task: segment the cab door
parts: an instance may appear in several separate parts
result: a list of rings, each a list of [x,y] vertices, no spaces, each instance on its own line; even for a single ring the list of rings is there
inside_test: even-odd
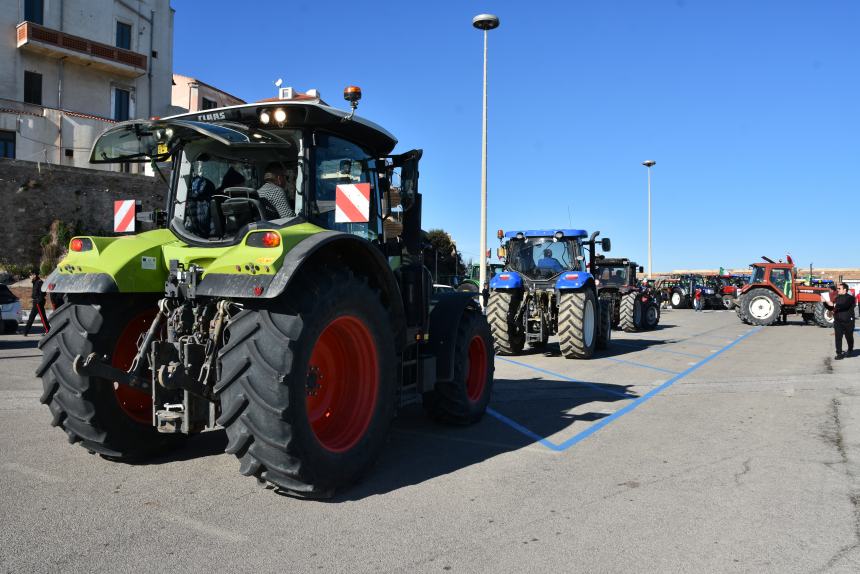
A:
[[[793,285],[791,270],[787,268],[772,268],[770,271],[769,282],[777,291],[783,295],[786,303],[793,304],[795,296]]]

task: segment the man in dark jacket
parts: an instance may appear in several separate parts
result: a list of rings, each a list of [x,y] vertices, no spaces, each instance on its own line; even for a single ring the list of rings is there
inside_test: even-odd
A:
[[[854,341],[853,336],[855,325],[854,309],[855,303],[854,297],[849,294],[849,289],[847,283],[843,283],[838,286],[838,293],[832,305],[827,305],[828,308],[833,310],[834,316],[834,323],[836,354],[835,359],[840,360],[853,354]],[[847,354],[843,354],[842,349],[842,338],[845,338],[847,345]]]
[[[46,297],[42,290],[43,281],[39,276],[39,272],[34,270],[31,277],[32,283],[32,289],[31,293],[32,301],[30,314],[24,330],[24,336],[28,335],[37,313],[41,319],[45,333],[47,334],[50,328],[45,310]]]

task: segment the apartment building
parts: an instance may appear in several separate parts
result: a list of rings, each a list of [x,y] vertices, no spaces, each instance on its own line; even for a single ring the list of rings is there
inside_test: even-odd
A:
[[[171,110],[173,50],[173,11],[168,0],[4,0],[4,10],[0,12],[0,157],[96,168],[87,162],[93,141],[105,129],[119,121],[135,118],[167,115]],[[101,166],[105,169],[120,169],[116,166]]]
[[[178,74],[173,74],[172,103],[172,114],[178,114],[188,112],[194,112],[214,108],[238,105],[246,103],[245,101],[211,85],[194,78]]]

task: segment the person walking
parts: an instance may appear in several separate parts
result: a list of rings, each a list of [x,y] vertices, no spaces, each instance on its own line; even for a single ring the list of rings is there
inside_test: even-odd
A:
[[[853,296],[849,294],[849,286],[845,283],[841,283],[838,287],[838,293],[831,305],[825,305],[832,310],[834,315],[834,325],[836,354],[835,359],[840,360],[847,356],[853,356],[854,341],[853,334],[855,326],[854,308],[855,304],[855,300]],[[845,338],[847,345],[847,353],[843,354],[842,349],[842,338]]]
[[[31,295],[32,301],[30,314],[23,333],[27,337],[38,312],[46,335],[50,328],[45,309],[46,297],[42,290],[43,282],[39,275],[38,271],[34,270],[31,275],[32,287]]]

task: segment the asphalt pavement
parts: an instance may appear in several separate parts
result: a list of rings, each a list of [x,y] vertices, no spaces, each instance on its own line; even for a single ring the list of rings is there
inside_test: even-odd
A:
[[[239,474],[237,460],[224,452],[224,431],[212,431],[193,438],[171,456],[139,465],[112,463],[66,442],[64,433],[49,425],[50,413],[38,400],[42,388],[33,373],[40,359],[35,337],[0,336],[0,570],[5,572],[114,571],[472,572],[860,572],[860,356],[834,362],[832,331],[795,322],[761,329],[742,325],[732,312],[665,311],[657,331],[631,334],[614,332],[611,347],[590,361],[575,361],[538,352],[496,359],[496,386],[490,410],[481,422],[465,429],[442,426],[427,420],[418,404],[401,409],[382,457],[365,480],[326,502],[300,500],[280,495]]]

